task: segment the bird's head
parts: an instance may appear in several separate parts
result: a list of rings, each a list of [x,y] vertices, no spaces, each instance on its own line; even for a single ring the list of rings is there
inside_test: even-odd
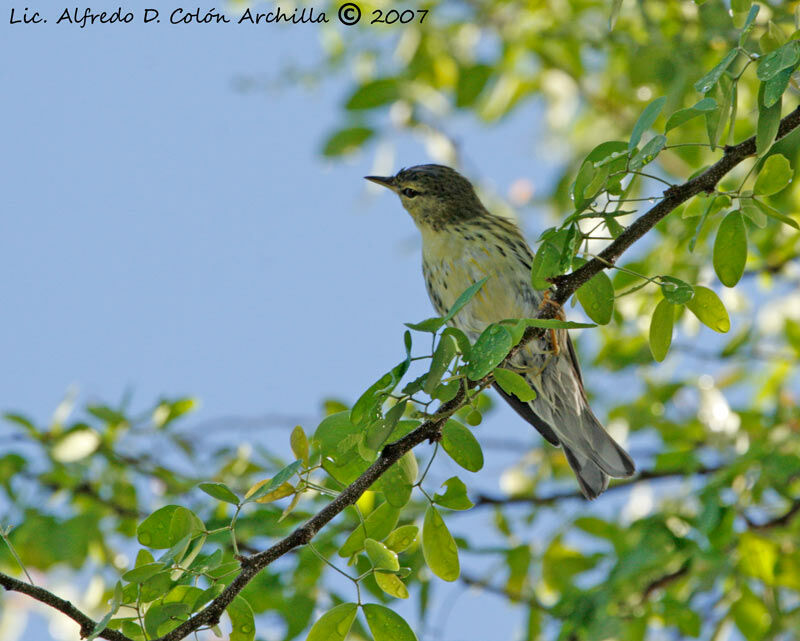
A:
[[[450,167],[434,164],[426,164],[400,170],[396,175],[388,177],[368,176],[364,178],[377,184],[387,187],[398,195],[404,208],[409,212],[417,225],[439,230],[451,224],[467,220],[486,213],[470,182]]]

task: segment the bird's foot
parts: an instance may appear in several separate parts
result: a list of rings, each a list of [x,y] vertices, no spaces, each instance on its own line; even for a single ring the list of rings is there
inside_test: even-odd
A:
[[[540,311],[548,307],[555,308],[555,318],[562,320],[566,318],[562,305],[550,299],[550,292],[548,289],[544,294],[543,298],[539,306]],[[557,330],[553,329],[548,330],[550,336],[553,356],[557,356],[560,352],[560,348],[557,336]]]

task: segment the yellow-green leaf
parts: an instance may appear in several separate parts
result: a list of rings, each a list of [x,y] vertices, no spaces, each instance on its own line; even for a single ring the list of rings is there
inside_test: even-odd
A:
[[[256,630],[253,611],[250,605],[246,599],[238,594],[226,608],[232,624],[232,631],[230,635],[230,641],[252,641],[255,637]]]
[[[674,320],[675,308],[674,304],[663,298],[655,308],[651,320],[649,334],[649,343],[652,355],[657,362],[663,361],[668,351],[672,338]]]
[[[695,295],[686,305],[695,315],[700,321],[711,329],[720,333],[725,333],[729,331],[730,327],[730,320],[727,312],[722,302],[716,294],[709,288],[697,285],[694,287]]]
[[[537,396],[536,392],[530,385],[524,377],[513,371],[501,368],[496,368],[493,373],[497,383],[507,394],[512,394],[522,401],[527,402],[534,400]]]
[[[434,506],[430,505],[427,510],[424,518],[422,539],[423,547],[423,553],[426,563],[434,574],[446,581],[455,581],[460,574],[460,567],[457,546],[443,519]]]
[[[293,430],[290,437],[290,445],[295,458],[301,460],[304,466],[308,466],[309,458],[309,444],[308,439],[303,429],[299,424]]]
[[[395,552],[399,553],[405,550],[412,545],[418,534],[418,527],[413,525],[406,525],[398,528],[389,534],[384,543],[386,547]]]
[[[382,540],[394,529],[399,517],[399,509],[386,502],[382,504],[371,513],[365,520],[364,524],[359,524],[351,534],[337,553],[342,557],[349,557],[363,549],[365,540],[368,536],[376,540]]]
[[[368,557],[372,563],[374,568],[395,571],[399,571],[399,562],[396,553],[388,548],[385,544],[370,538],[365,539],[365,549]]]
[[[306,641],[344,641],[348,634],[357,613],[358,605],[354,603],[343,603],[324,613],[314,624],[311,629]]]
[[[474,505],[467,495],[467,490],[465,485],[458,477],[454,476],[442,483],[446,487],[446,491],[442,494],[435,494],[433,500],[438,504],[444,507],[455,510],[465,510],[470,509]]]
[[[741,213],[735,211],[728,214],[723,220],[718,230],[713,249],[713,266],[720,281],[727,287],[734,287],[741,278],[744,272],[747,256],[747,239],[745,225]]]
[[[399,615],[392,610],[384,606],[376,604],[365,604],[362,606],[367,620],[368,625],[375,641],[417,641],[417,637],[407,622]]]
[[[374,573],[374,577],[377,584],[381,589],[388,594],[397,598],[405,599],[409,597],[408,589],[399,577],[392,572],[376,570]]]
[[[788,159],[779,154],[773,154],[766,159],[760,170],[753,189],[753,195],[772,195],[782,190],[790,183],[793,176],[793,171]]]
[[[235,493],[223,483],[200,483],[198,486],[202,491],[216,499],[236,505],[240,502]]]
[[[742,595],[731,607],[731,613],[736,624],[740,631],[748,641],[763,641],[771,623],[771,617],[764,603],[745,586]]]

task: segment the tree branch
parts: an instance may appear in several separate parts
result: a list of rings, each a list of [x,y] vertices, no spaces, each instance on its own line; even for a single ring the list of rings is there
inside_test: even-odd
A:
[[[755,523],[746,515],[743,516],[749,528],[753,530],[766,530],[778,527],[782,527],[788,525],[799,512],[800,514],[800,498],[793,501],[787,511],[783,514],[761,523]]]
[[[406,453],[424,441],[438,439],[443,423],[465,403],[467,387],[477,387],[481,382],[472,382],[462,386],[455,398],[444,404],[418,428],[401,439],[384,447],[379,457],[365,472],[318,513],[283,539],[265,551],[240,558],[241,571],[222,593],[202,610],[170,632],[154,641],[179,641],[201,627],[216,625],[225,609],[239,592],[264,568],[293,549],[310,542],[320,529],[357,500],[385,472]],[[712,192],[721,178],[746,158],[755,154],[755,136],[735,146],[726,147],[723,157],[703,173],[683,184],[671,187],[665,191],[663,200],[637,219],[596,257],[573,272],[554,279],[554,292],[549,299],[562,306],[578,288],[618,259],[628,249],[678,206],[700,192]],[[81,625],[81,632],[85,635],[93,630],[94,622],[69,603],[40,588],[30,586],[5,575],[0,575],[0,582],[6,589],[23,592],[65,613]],[[800,126],[800,106],[781,120],[776,141]],[[528,328],[519,344],[511,351],[509,358],[526,344],[544,333],[542,329]],[[131,641],[124,635],[108,628],[99,635],[111,641]],[[557,306],[547,305],[538,314],[539,319],[554,318],[558,312]],[[569,493],[544,498],[549,502],[572,497],[578,493]],[[624,487],[627,483],[620,483],[608,489]]]
[[[70,602],[62,599],[45,589],[16,579],[0,572],[0,584],[8,591],[16,591],[27,595],[67,615],[79,625],[81,637],[86,637],[94,631],[97,623],[77,608]],[[129,637],[116,630],[106,628],[98,635],[110,641],[133,641]]]
[[[270,564],[296,547],[309,543],[322,527],[360,498],[363,493],[406,453],[424,441],[437,439],[444,424],[451,415],[461,407],[466,398],[466,386],[462,385],[455,397],[441,406],[432,416],[416,429],[399,440],[384,447],[378,459],[350,485],[313,517],[286,537],[265,551],[250,556],[240,557],[241,571],[225,590],[204,609],[156,641],[178,641],[199,628],[217,624],[226,607],[254,576]]]
[[[725,147],[724,155],[719,161],[702,173],[685,183],[671,187],[664,192],[665,198],[636,220],[594,258],[573,272],[553,279],[556,286],[552,300],[563,305],[578,288],[608,266],[608,263],[614,264],[623,253],[677,207],[692,197],[702,192],[712,193],[717,184],[728,172],[745,159],[756,153],[755,137],[751,137],[738,145]],[[800,125],[800,106],[781,120],[776,140],[781,139]]]

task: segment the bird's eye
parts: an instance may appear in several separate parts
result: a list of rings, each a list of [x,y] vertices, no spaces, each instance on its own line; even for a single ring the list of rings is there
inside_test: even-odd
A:
[[[419,192],[413,189],[409,188],[405,188],[401,190],[402,195],[403,195],[408,198],[413,198],[419,194]]]

